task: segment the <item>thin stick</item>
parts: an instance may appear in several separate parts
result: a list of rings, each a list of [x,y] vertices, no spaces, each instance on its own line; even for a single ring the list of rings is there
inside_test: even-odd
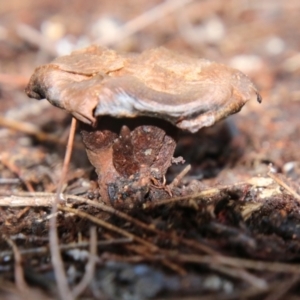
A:
[[[181,266],[177,264],[178,263],[168,259],[169,258],[164,257],[160,262],[166,267],[182,276],[183,276],[187,275],[187,271]],[[125,245],[126,249],[141,255],[144,259],[151,261],[153,257],[153,255],[152,253],[150,254],[145,251],[146,250],[141,247],[137,247],[136,245]],[[162,248],[161,251],[164,251]]]
[[[220,194],[220,192],[229,187],[222,187],[220,188],[213,188],[201,191],[202,192],[192,194],[190,195],[179,197],[169,198],[171,199],[160,200],[156,202],[151,203],[147,203],[143,204],[143,209],[145,209],[172,203],[188,200],[193,199],[201,198],[201,200],[205,200],[209,202],[209,200],[210,198],[219,194]]]
[[[146,246],[146,249],[152,252],[155,252],[164,251],[155,245],[129,232],[115,226],[103,220],[99,219],[84,212],[74,209],[66,207],[59,206],[59,209],[64,211],[71,212],[83,218],[89,219],[91,221],[111,231],[116,232],[124,236],[131,238],[135,241],[144,246]],[[173,270],[180,273],[181,274],[185,274],[185,272],[182,268],[175,264],[171,261],[166,258],[162,260],[163,264]],[[147,251],[143,251],[143,256],[147,258],[148,256]],[[138,252],[138,248],[136,246],[133,250],[135,249],[136,252]]]
[[[24,298],[25,299],[29,299],[30,293],[27,285],[24,279],[24,274],[22,266],[22,260],[21,255],[15,243],[9,238],[5,236],[2,236],[11,247],[13,251],[14,255],[15,264],[14,265],[14,273],[15,277],[16,285],[20,292],[23,294]]]
[[[215,188],[209,188],[202,191],[198,193],[194,193],[189,195],[178,197],[171,198],[157,201],[158,202],[152,202],[144,203],[143,205],[143,209],[151,208],[154,207],[173,203],[183,201],[194,199],[200,199],[207,202],[208,203],[210,202],[212,197],[219,195],[223,192],[227,190],[229,190],[233,188],[242,188],[246,186],[259,186],[255,183],[257,182],[252,182],[252,178],[246,181],[240,182],[230,185],[225,185]],[[267,186],[265,184],[261,186]]]
[[[83,203],[85,203],[95,207],[99,208],[104,211],[110,213],[119,217],[137,226],[146,230],[157,234],[164,238],[167,238],[176,242],[179,242],[186,245],[194,248],[208,254],[212,254],[219,255],[216,251],[205,245],[198,243],[195,241],[176,236],[178,235],[174,232],[167,233],[150,226],[147,224],[124,213],[115,209],[115,208],[109,206],[105,204],[90,200],[87,200],[81,197],[74,196],[76,197],[71,196],[70,198],[77,200]]]
[[[81,218],[85,218],[100,226],[117,233],[123,236],[130,238],[135,241],[147,247],[149,251],[157,252],[160,249],[155,245],[131,233],[111,224],[103,220],[76,209],[74,209],[67,207],[59,206],[58,208],[63,211],[74,213],[76,215],[80,216]]]
[[[238,258],[219,255],[214,257],[207,255],[204,256],[191,254],[185,255],[187,254],[179,254],[172,257],[178,261],[184,262],[188,263],[213,264],[215,265],[218,264],[241,268],[256,270],[263,271],[267,271],[281,273],[287,273],[300,274],[300,264],[291,264],[276,262],[271,262],[257,261],[249,259]],[[172,253],[169,254],[172,255]]]
[[[297,201],[300,202],[300,195],[287,184],[277,176],[273,173],[272,172],[268,172],[268,176],[272,178],[275,181],[282,187],[286,190],[293,196],[294,196]]]
[[[72,153],[73,146],[75,133],[76,129],[76,120],[73,116],[71,124],[69,137],[66,151],[64,160],[63,167],[59,184],[58,185],[57,192],[57,196],[60,200],[60,198],[62,191],[63,186],[66,178]]]
[[[266,280],[257,277],[252,274],[241,268],[234,268],[225,266],[215,265],[212,264],[208,267],[211,269],[236,279],[240,279],[258,289],[261,289],[266,290],[268,287]]]
[[[0,191],[0,196],[8,196],[0,198],[0,206],[10,206],[14,207],[19,206],[52,206],[54,199],[55,194],[51,193],[43,192],[36,192],[32,193],[28,192],[14,192],[13,194],[10,192]],[[241,182],[231,185],[220,186],[219,188],[211,188],[204,190],[200,192],[185,196],[168,199],[163,199],[158,201],[154,203],[147,203],[143,204],[143,209],[151,208],[157,206],[171,203],[181,201],[185,201],[190,199],[194,199],[201,198],[201,200],[209,202],[211,197],[215,196],[226,190],[234,188],[243,188],[246,186],[258,186],[254,183],[251,180],[247,181]],[[88,200],[84,198],[71,195],[64,195],[65,199],[80,199],[85,202]]]
[[[173,297],[172,300],[217,300],[215,299],[223,300],[227,300],[248,299],[261,299],[262,295],[266,293],[269,289],[258,289],[254,287],[251,286],[250,288],[241,290],[233,291],[230,293],[224,293],[224,291],[220,291],[219,293],[214,294],[208,294],[205,296],[197,296],[177,297]],[[165,298],[156,298],[156,300],[165,300]]]
[[[63,185],[66,177],[71,156],[76,127],[76,119],[72,117],[72,120],[68,142],[64,162],[61,177],[59,184],[57,189],[56,200],[53,204],[51,213],[53,216],[50,220],[50,227],[49,236],[51,257],[57,284],[59,292],[61,299],[68,300],[73,300],[74,298],[69,288],[60,251],[59,246],[59,241],[57,232],[56,227],[56,218],[58,202],[59,202],[62,190]]]
[[[98,259],[97,258],[97,237],[96,226],[95,228],[94,226],[90,228],[90,251],[89,260],[86,266],[85,274],[84,275],[82,279],[74,288],[72,292],[73,293],[73,297],[76,298],[85,290],[88,285],[92,280],[94,275],[95,267],[96,264]]]
[[[291,278],[289,278],[281,283],[280,283],[275,287],[273,292],[268,295],[264,300],[275,300],[284,299],[284,297],[288,292],[299,280],[299,274],[293,274],[295,275]]]
[[[164,232],[153,227],[148,224],[130,216],[125,213],[103,203],[98,202],[86,199],[86,198],[73,195],[64,195],[64,197],[67,201],[70,200],[90,205],[123,219],[139,227],[151,232],[155,233],[159,235],[163,238],[167,238],[177,243],[181,243],[187,246],[191,247],[204,253],[218,255],[219,253],[208,246],[207,246],[196,241],[181,237],[177,236],[176,232]],[[55,199],[55,194],[51,193],[41,193],[37,192],[35,193],[17,193],[18,197],[14,195],[6,197],[0,197],[0,207],[3,206],[17,207],[28,206],[38,207],[39,206],[52,206]]]
[[[45,246],[41,246],[43,247],[30,248],[26,249],[19,249],[19,253],[24,256],[25,255],[40,254],[44,254],[49,252],[49,247]],[[123,244],[127,244],[132,242],[132,239],[128,238],[117,238],[119,239],[106,240],[97,242],[97,246],[106,246]],[[60,244],[59,247],[60,251],[64,251],[77,248],[83,248],[88,247],[90,243],[87,241],[83,241],[85,242],[76,243],[64,244]],[[14,255],[12,251],[1,251],[0,254],[0,258],[1,258]]]
[[[15,195],[0,197],[0,206],[21,207],[27,206],[34,207],[51,207],[55,201],[55,199],[56,195],[52,193],[51,195],[43,196],[39,195],[35,196],[15,196]]]
[[[58,137],[56,135],[48,134],[40,130],[35,126],[26,122],[23,122],[10,119],[0,116],[0,126],[1,126],[20,132],[33,136],[38,140],[43,142],[44,141],[61,144],[65,144],[65,142],[63,141]]]
[[[11,193],[12,192],[0,191],[0,207],[8,206],[9,207],[22,207],[26,206],[37,207],[51,207],[55,201],[55,199],[56,195],[52,193],[43,193],[43,195],[39,192],[38,191],[36,195],[33,193],[28,193],[28,197],[24,192],[19,193],[15,193],[12,195],[10,195]],[[75,199],[77,202],[80,197],[76,198],[75,197],[77,196],[71,195],[63,195],[64,199]],[[82,197],[80,202],[84,202],[88,201],[87,199]],[[1,196],[4,194],[6,196]],[[186,197],[185,200],[187,200]]]
[[[170,189],[171,191],[174,187],[178,186],[178,185],[186,174],[191,170],[191,166],[190,164],[186,166],[174,179],[168,186]]]
[[[29,192],[34,192],[34,189],[32,185],[29,181],[23,179],[21,175],[21,173],[19,169],[15,164],[10,161],[9,157],[9,153],[5,152],[1,152],[3,153],[0,153],[0,162],[7,168],[12,172],[15,173],[24,184]]]
[[[0,116],[0,126],[2,126],[15,131],[24,133],[28,135],[32,136],[36,139],[41,142],[46,142],[56,144],[63,146],[66,146],[66,142],[64,138],[59,137],[56,135],[47,133],[41,130],[32,124],[26,122],[14,120]],[[80,143],[76,143],[75,141],[74,146],[74,148],[79,149],[84,149],[84,146]]]
[[[54,42],[47,38],[40,32],[31,26],[27,25],[28,24],[17,23],[16,26],[16,33],[17,33],[19,37],[32,44],[37,46],[42,50],[53,56],[57,56],[58,54]]]
[[[213,265],[214,269],[218,265],[223,265],[231,267],[248,269],[250,270],[265,271],[277,273],[298,274],[300,275],[300,264],[292,264],[276,262],[271,262],[259,261],[248,259],[232,257],[219,255],[218,257],[209,255],[185,254],[179,254],[172,251],[164,250],[163,254],[155,254],[152,256],[152,260],[160,261],[166,258],[166,257],[177,262],[189,263],[193,263],[202,265]],[[124,257],[120,260],[135,262],[139,262],[144,259],[139,255],[138,256]],[[118,257],[116,254],[114,257]]]

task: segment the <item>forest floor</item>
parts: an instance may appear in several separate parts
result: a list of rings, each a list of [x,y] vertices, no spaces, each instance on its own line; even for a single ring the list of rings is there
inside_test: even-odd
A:
[[[143,0],[113,1],[12,0],[1,3],[0,10],[0,299],[129,299],[300,299],[300,93],[300,33],[299,29],[300,3],[296,0],[242,1],[238,0],[176,1]],[[51,208],[56,199],[56,190],[60,181],[71,119],[69,114],[52,106],[46,101],[36,101],[27,97],[24,90],[36,66],[50,62],[53,58],[95,43],[124,52],[140,52],[146,49],[162,46],[179,52],[220,62],[243,71],[252,79],[264,99],[262,103],[248,102],[240,113],[213,127],[192,135],[182,135],[175,155],[184,157],[186,164],[168,170],[167,184],[187,165],[191,164],[191,171],[179,182],[179,189],[194,183],[196,192],[188,196],[162,199],[121,211],[102,202],[98,195],[96,175],[86,156],[79,132],[76,133],[72,156],[63,188],[63,198],[56,214],[56,226],[59,239],[56,249],[63,259],[55,264],[55,234],[49,235],[52,219]]]

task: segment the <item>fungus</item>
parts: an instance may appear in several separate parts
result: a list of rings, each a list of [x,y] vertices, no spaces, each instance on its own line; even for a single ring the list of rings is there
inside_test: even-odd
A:
[[[27,96],[38,99],[45,98],[52,104],[68,111],[81,122],[83,140],[90,161],[95,168],[98,175],[100,193],[104,201],[114,204],[130,199],[134,201],[151,198],[151,189],[167,191],[161,184],[168,168],[172,164],[173,154],[175,149],[178,129],[194,133],[204,127],[210,126],[241,109],[245,103],[255,95],[260,103],[261,98],[252,82],[242,72],[205,59],[192,58],[161,48],[146,51],[140,54],[121,54],[96,45],[74,52],[67,56],[59,57],[49,64],[37,68],[31,78],[26,90]]]

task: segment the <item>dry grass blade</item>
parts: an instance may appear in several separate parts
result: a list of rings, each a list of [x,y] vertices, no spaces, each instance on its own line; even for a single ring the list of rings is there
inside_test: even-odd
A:
[[[74,288],[72,292],[74,297],[75,298],[76,298],[86,289],[88,285],[92,280],[94,275],[95,267],[97,260],[97,234],[96,227],[91,227],[90,230],[90,249],[89,260],[86,266],[86,268],[85,273],[82,279]]]
[[[19,36],[21,38],[30,43],[39,47],[40,49],[53,56],[57,56],[57,52],[55,47],[53,41],[52,41],[44,36],[44,35],[34,28],[33,27],[26,24],[19,23],[16,27],[16,32]]]
[[[6,152],[2,152],[1,154],[0,152],[0,161],[5,167],[18,176],[21,181],[23,182],[26,187],[28,191],[34,193],[34,189],[32,185],[29,181],[23,179],[20,173],[21,173],[19,167],[17,166],[9,160],[10,153]]]
[[[26,255],[30,255],[45,254],[49,252],[49,248],[48,246],[45,246],[41,247],[32,248],[24,249],[19,249],[19,253],[23,256]],[[118,238],[120,239],[115,239],[100,241],[97,242],[97,246],[101,246],[116,245],[131,243],[133,239],[125,238]],[[61,251],[64,251],[77,248],[84,248],[89,246],[91,244],[88,242],[79,242],[81,243],[60,244],[59,247]],[[1,251],[0,254],[0,258],[2,259],[6,256],[12,256],[14,252],[10,251]]]
[[[34,193],[31,193],[32,196],[24,196],[18,195],[4,196],[0,197],[0,206],[19,207],[27,206],[34,207],[51,207],[55,201],[56,194],[51,193],[50,196],[47,192],[45,195],[40,195],[38,192],[36,196]]]
[[[72,118],[72,119],[69,136],[67,147],[64,160],[63,167],[59,184],[58,183],[57,193],[57,197],[60,198],[62,192],[62,188],[66,178],[70,161],[72,153],[73,146],[76,128],[77,122],[75,118]]]
[[[235,292],[231,294],[226,294],[223,292],[220,294],[216,295],[216,294],[204,296],[178,297],[172,297],[172,300],[217,300],[215,299],[222,300],[229,300],[250,299],[261,299],[262,295],[266,293],[267,291],[263,289],[258,289],[254,287],[250,287],[252,288],[244,289],[243,291]],[[155,300],[165,300],[165,298],[158,298]]]
[[[121,218],[137,226],[146,230],[157,234],[163,238],[167,238],[177,243],[181,243],[194,248],[208,254],[212,254],[217,255],[218,253],[209,247],[191,240],[186,239],[181,237],[178,237],[175,232],[167,233],[157,229],[150,225],[143,222],[124,213],[115,209],[104,204],[98,203],[97,202],[88,200],[87,203],[93,206],[101,209],[106,212],[108,212]]]
[[[63,168],[60,181],[58,185],[56,197],[56,201],[54,201],[51,213],[53,216],[50,220],[50,227],[49,236],[50,244],[51,258],[53,266],[58,288],[59,292],[61,298],[67,300],[73,300],[74,298],[69,288],[66,276],[64,269],[64,266],[59,247],[59,241],[57,232],[56,227],[56,220],[57,206],[60,199],[62,188],[64,182],[66,177],[71,156],[76,127],[76,120],[73,118],[72,120],[67,148],[64,161]]]
[[[272,172],[268,172],[268,176],[272,178],[277,184],[286,190],[296,199],[300,202],[300,195],[293,189],[287,184],[277,176],[273,173]]]
[[[73,196],[64,196],[68,199],[75,200],[82,203],[86,203],[90,205],[98,208],[104,211],[119,217],[149,232],[152,232],[160,236],[165,239],[166,238],[171,240],[177,243],[181,243],[190,247],[192,247],[204,253],[218,255],[218,252],[205,245],[199,243],[195,241],[183,238],[177,236],[175,232],[165,232],[161,231],[150,225],[130,216],[129,215],[114,208],[105,204],[83,198],[84,197]]]
[[[29,299],[30,295],[30,292],[28,287],[24,279],[24,275],[22,265],[22,260],[21,255],[15,243],[9,238],[5,236],[3,236],[3,237],[13,250],[15,263],[14,268],[14,273],[16,285],[20,292],[24,295],[24,299]]]
[[[191,165],[187,165],[174,179],[168,186],[170,189],[171,191],[173,187],[178,186],[178,185],[180,182],[184,177],[191,169]]]
[[[97,218],[91,215],[76,209],[71,208],[67,207],[59,206],[58,208],[63,211],[69,212],[79,216],[83,218],[85,218],[96,224],[109,230],[117,233],[128,238],[130,238],[135,241],[142,245],[146,246],[149,251],[154,252],[158,251],[159,249],[157,246],[133,234],[127,231],[113,225],[103,220]]]
[[[13,120],[0,116],[0,126],[2,126],[12,130],[20,132],[33,136],[38,140],[42,142],[50,142],[52,143],[65,145],[66,143],[56,136],[51,134],[48,134],[38,129],[37,127],[32,124],[24,122]]]
[[[222,193],[229,191],[233,189],[244,189],[245,187],[252,186],[260,186],[264,187],[268,186],[271,182],[265,182],[265,178],[258,178],[262,181],[262,185],[261,186],[256,177],[252,177],[254,178],[251,178],[246,181],[240,182],[230,185],[225,185],[214,188],[209,188],[198,193],[196,193],[189,195],[179,197],[175,197],[168,199],[162,200],[156,201],[158,202],[147,203],[143,204],[143,208],[145,209],[173,203],[195,199],[197,199],[207,202],[205,203],[209,203],[211,202],[211,198],[219,196],[222,196]]]
[[[181,266],[175,262],[167,258],[162,256],[160,260],[160,263],[169,269],[182,276],[183,276],[187,275],[187,271]],[[149,261],[155,261],[155,255],[152,254],[154,253],[147,253],[147,249],[146,249],[143,247],[138,247],[135,245],[126,245],[126,249],[130,251],[130,252],[134,252],[138,254],[140,254],[141,260],[142,261],[146,260]],[[165,251],[161,249],[161,253]]]
[[[268,295],[264,300],[275,300],[284,299],[284,297],[293,286],[298,282],[299,282],[300,277],[299,274],[295,274],[295,275],[288,279],[283,281],[283,282],[278,284],[273,290],[273,292]]]
[[[193,248],[197,250],[207,254],[218,255],[219,253],[207,246],[196,241],[177,236],[175,232],[165,232],[161,231],[150,225],[130,216],[125,213],[103,203],[98,202],[85,199],[87,198],[71,195],[63,195],[64,199],[78,202],[85,203],[109,213],[129,222],[149,232],[152,232],[158,235],[162,238],[166,238],[176,243],[180,243]],[[0,197],[0,206],[8,206],[13,207],[30,206],[34,207],[43,206],[52,206],[55,200],[55,194],[51,193],[40,193],[19,193],[16,195],[5,197]]]
[[[145,209],[163,205],[170,204],[178,202],[183,201],[194,199],[200,199],[204,201],[210,202],[210,198],[219,195],[225,188],[221,187],[223,188],[213,188],[205,190],[199,193],[197,193],[190,195],[179,197],[170,198],[170,199],[161,200],[157,202],[151,203],[147,203],[143,204],[143,208]]]
[[[247,259],[223,256],[214,257],[212,261],[212,256],[203,256],[191,254],[189,255],[181,254],[177,254],[179,255],[174,255],[174,259],[178,261],[186,262],[190,263],[211,264],[211,263],[225,265],[233,267],[248,269],[262,271],[267,271],[279,273],[283,273],[300,274],[300,264],[291,264],[276,262],[270,262],[258,261]]]
[[[66,207],[59,206],[59,209],[68,212],[74,213],[74,214],[87,219],[98,225],[99,225],[111,231],[115,232],[131,239],[146,247],[142,254],[143,254],[144,257],[149,258],[148,251],[153,252],[157,252],[161,251],[161,249],[155,245],[131,233],[127,231],[117,227],[107,222],[97,218],[79,210]],[[183,275],[186,273],[183,269],[173,262],[166,258],[165,257],[162,261],[163,264],[174,271],[178,273]],[[135,251],[139,253],[136,247]]]
[[[216,265],[218,266],[210,265],[210,268],[220,273],[222,273],[233,278],[242,280],[246,282],[255,288],[261,290],[266,290],[268,287],[267,281],[257,277],[243,269],[239,268],[233,268],[224,266]]]

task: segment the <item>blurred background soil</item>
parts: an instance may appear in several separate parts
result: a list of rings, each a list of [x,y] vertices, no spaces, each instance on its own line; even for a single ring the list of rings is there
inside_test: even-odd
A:
[[[300,253],[299,211],[300,145],[300,32],[299,28],[300,4],[299,0],[176,0],[172,1],[148,0],[97,0],[72,0],[68,1],[48,0],[2,0],[0,6],[0,189],[2,197],[22,192],[55,192],[60,175],[71,117],[65,112],[53,107],[46,101],[36,101],[27,97],[23,91],[35,67],[49,62],[57,56],[69,54],[73,50],[96,43],[124,52],[140,52],[147,49],[163,46],[182,53],[223,63],[246,73],[255,83],[263,98],[263,103],[249,102],[238,114],[231,117],[225,122],[192,136],[183,136],[177,151],[193,168],[183,181],[201,180],[203,187],[231,185],[259,176],[265,178],[270,170],[296,194],[285,191],[281,184],[279,194],[265,198],[266,202],[248,218],[244,218],[242,206],[247,202],[259,203],[254,194],[239,191],[215,203],[212,209],[196,202],[197,210],[192,205],[156,208],[149,214],[136,212],[132,215],[164,230],[171,229],[184,237],[202,242],[223,255],[271,261],[291,261],[291,265],[299,263]],[[203,299],[240,299],[241,295],[255,299],[299,299],[299,272],[288,270],[282,273],[269,270],[258,270],[241,275],[243,269],[226,270],[191,261],[178,261],[181,269],[177,272],[161,264],[159,259],[137,258],[129,244],[117,252],[112,245],[98,253],[101,258],[93,283],[82,297],[86,299],[147,299],[165,296],[174,299],[174,294],[180,293],[181,300],[188,295],[202,295]],[[19,209],[1,205],[0,216],[1,234],[8,236],[22,249],[44,246],[48,243],[46,218],[50,209]],[[87,160],[79,134],[76,139],[65,191],[70,194],[95,197],[95,175]],[[25,276],[28,284],[37,287],[32,293],[48,290],[48,294],[36,297],[57,297],[48,251],[42,255],[30,254],[26,259]],[[3,298],[11,293],[18,297],[14,282],[12,255],[1,253],[11,249],[2,237],[0,242],[0,284],[6,282],[8,287],[2,290]],[[89,222],[74,218],[69,223],[61,216],[60,236],[63,243],[78,241],[79,231],[83,242],[89,235]],[[86,260],[79,261],[65,252],[64,257],[70,285],[77,283],[82,276]],[[186,255],[195,253],[190,249],[167,245],[158,240],[159,245]],[[98,213],[94,214],[126,229],[124,222]],[[105,240],[117,238],[109,233],[102,231],[98,233]],[[176,168],[170,171],[170,180],[179,172]],[[153,236],[142,236],[155,243]],[[132,232],[139,232],[136,228],[126,228]],[[39,274],[43,274],[42,283],[38,281]]]

